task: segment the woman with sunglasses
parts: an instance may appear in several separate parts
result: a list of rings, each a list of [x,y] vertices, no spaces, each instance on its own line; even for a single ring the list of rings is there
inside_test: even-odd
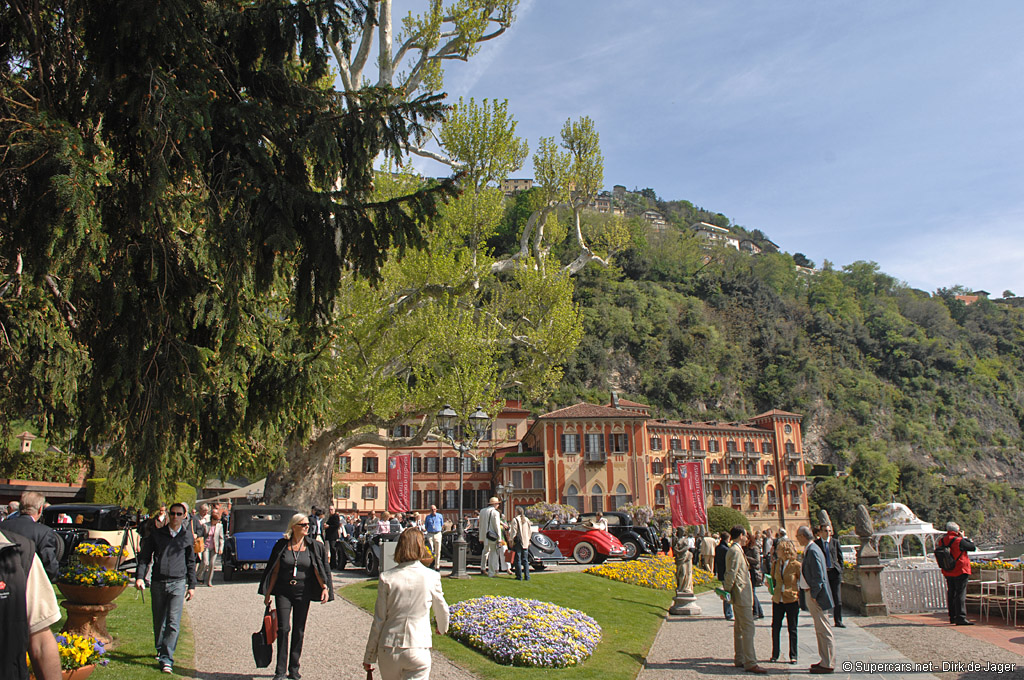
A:
[[[274,545],[258,592],[264,595],[264,604],[269,605],[273,594],[277,613],[277,661],[274,680],[284,680],[287,667],[287,678],[296,680],[300,678],[299,669],[304,633],[310,602],[315,600],[324,603],[334,599],[331,574],[323,544],[309,538],[309,518],[302,513],[293,515],[284,537]],[[291,627],[291,645],[289,650],[289,629]]]

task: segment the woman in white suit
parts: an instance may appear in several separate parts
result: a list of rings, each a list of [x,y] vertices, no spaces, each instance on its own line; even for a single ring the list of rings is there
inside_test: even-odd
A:
[[[364,655],[364,669],[369,671],[374,663],[378,664],[382,680],[416,680],[430,678],[432,635],[430,624],[430,610],[433,609],[439,635],[448,632],[449,613],[442,589],[440,574],[424,565],[420,560],[431,557],[424,544],[423,533],[414,527],[403,531],[396,546],[394,558],[398,565],[380,574],[374,617]]]

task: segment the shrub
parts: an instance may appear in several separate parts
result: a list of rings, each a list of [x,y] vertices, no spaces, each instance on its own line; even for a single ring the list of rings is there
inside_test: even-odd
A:
[[[734,526],[738,525],[742,526],[749,531],[751,527],[749,521],[742,512],[734,509],[722,506],[712,506],[707,508],[707,515],[709,531],[711,535],[717,535],[723,531],[728,532]]]
[[[553,504],[542,502],[538,502],[524,509],[525,515],[533,522],[538,523],[543,525],[557,515],[565,519],[578,516],[579,512],[575,507],[561,504]]]

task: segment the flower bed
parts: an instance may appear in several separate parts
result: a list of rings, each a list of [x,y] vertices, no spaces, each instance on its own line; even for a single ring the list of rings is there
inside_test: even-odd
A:
[[[517,666],[557,668],[577,665],[589,657],[601,638],[601,629],[594,619],[578,611],[535,600],[506,597],[488,596],[459,602],[451,607],[449,635],[469,646],[479,650],[499,663]]]
[[[56,635],[60,656],[62,670],[71,670],[94,664],[107,665],[106,650],[103,643],[91,637],[82,636],[72,633],[64,632]]]
[[[82,564],[69,564],[57,577],[57,583],[87,586],[117,586],[126,585],[130,579],[127,572],[94,567]]]
[[[128,554],[127,549],[106,544],[92,543],[81,543],[75,548],[75,553],[81,556],[104,557],[117,557],[119,552],[122,558],[127,558]]]
[[[991,569],[1012,570],[1020,570],[1024,569],[1024,562],[1009,562],[1002,560],[992,560],[990,561],[971,561],[970,564],[973,572],[980,569],[993,570]]]
[[[617,581],[654,589],[674,591],[676,587],[675,572],[675,563],[671,557],[661,555],[623,562],[610,562],[586,568],[583,572]],[[713,584],[715,579],[712,573],[695,566],[693,572],[694,587]]]

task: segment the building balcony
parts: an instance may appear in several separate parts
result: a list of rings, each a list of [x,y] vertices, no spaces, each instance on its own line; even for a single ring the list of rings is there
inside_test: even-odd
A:
[[[788,474],[786,481],[797,483],[801,483],[801,484],[806,482],[806,476],[802,474]]]
[[[607,454],[604,452],[588,452],[583,455],[583,462],[587,464],[604,464],[607,460]]]
[[[798,461],[802,459],[802,453],[795,451],[790,451],[785,454],[785,457],[789,460]]]
[[[726,451],[727,457],[733,459],[742,459],[746,454],[742,451],[738,450]]]
[[[705,459],[707,456],[707,452],[702,449],[691,449],[686,452],[689,458],[694,459]]]

